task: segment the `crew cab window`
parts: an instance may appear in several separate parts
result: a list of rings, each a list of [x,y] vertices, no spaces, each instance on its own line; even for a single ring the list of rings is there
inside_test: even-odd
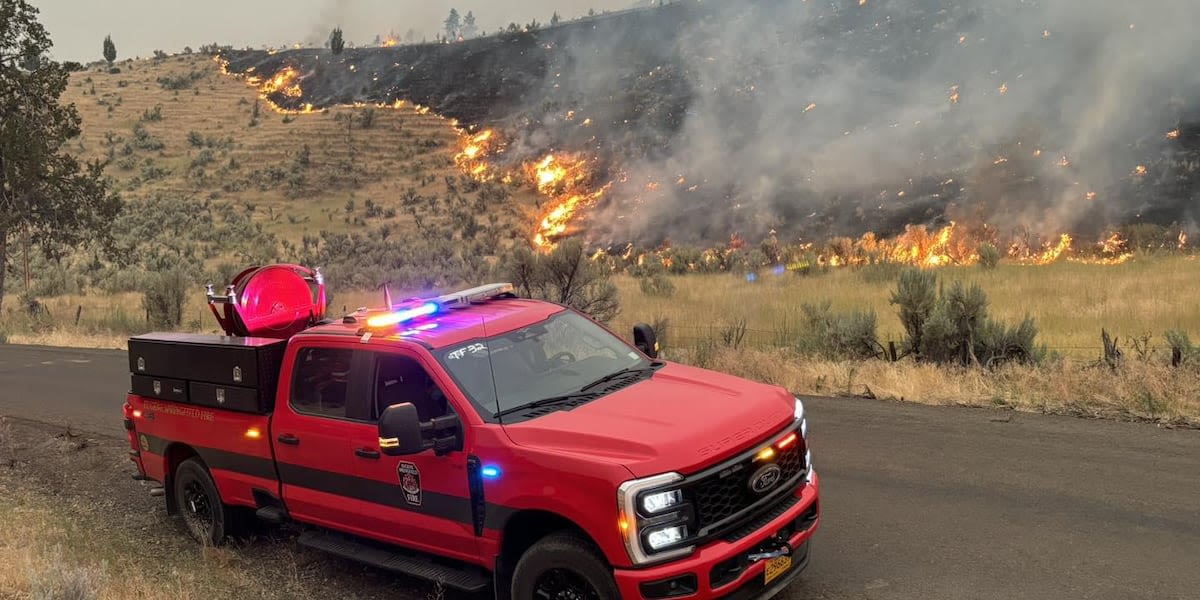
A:
[[[347,414],[348,383],[352,359],[352,350],[314,347],[299,350],[293,378],[290,404],[296,412],[324,417],[345,418]]]
[[[415,406],[421,421],[426,421],[449,414],[451,410],[445,394],[417,360],[407,356],[375,353],[373,417],[376,421],[388,406],[408,402]]]
[[[649,362],[626,343],[590,320],[572,311],[562,311],[541,322],[510,332],[483,339],[472,340],[438,351],[435,355],[475,407],[487,418],[496,413],[537,400],[576,392],[603,377],[621,370],[648,366]]]

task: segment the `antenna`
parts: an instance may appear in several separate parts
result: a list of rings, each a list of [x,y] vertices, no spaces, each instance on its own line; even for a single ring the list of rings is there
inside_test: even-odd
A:
[[[485,319],[481,316],[481,326],[483,337],[483,343],[485,347],[495,400],[497,414],[501,412],[498,389],[489,341],[486,329]],[[503,426],[503,416],[496,417]]]
[[[384,281],[383,288],[385,298],[385,302],[387,310],[393,310],[393,306],[394,307],[388,283]]]

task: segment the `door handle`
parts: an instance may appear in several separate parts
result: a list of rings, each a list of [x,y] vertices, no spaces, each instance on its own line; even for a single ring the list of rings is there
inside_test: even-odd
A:
[[[380,452],[369,448],[359,448],[355,450],[355,454],[360,457],[371,459],[376,459],[380,458]]]
[[[300,439],[292,434],[282,434],[277,438],[280,443],[296,446],[300,444]]]

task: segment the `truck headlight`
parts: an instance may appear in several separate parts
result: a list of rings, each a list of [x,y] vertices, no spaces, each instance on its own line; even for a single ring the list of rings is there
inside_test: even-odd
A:
[[[644,512],[648,514],[655,514],[682,503],[682,492],[679,490],[671,490],[664,492],[658,492],[644,495],[641,499],[641,506]]]
[[[679,473],[668,473],[625,482],[618,488],[617,495],[619,518],[618,527],[631,560],[636,566],[677,557],[691,553],[695,546],[685,546],[690,532],[688,526],[696,520],[694,510],[680,489],[670,489],[684,478]]]
[[[795,419],[801,422],[800,430],[801,436],[807,439],[807,424],[805,416],[805,409],[801,399],[793,397],[795,401],[794,416]]]
[[[673,526],[663,527],[649,531],[646,536],[647,544],[651,549],[656,551],[681,541],[687,536],[687,530],[686,526],[680,525]]]

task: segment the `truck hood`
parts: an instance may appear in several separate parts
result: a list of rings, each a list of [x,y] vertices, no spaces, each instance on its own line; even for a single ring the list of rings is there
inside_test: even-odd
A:
[[[517,445],[623,463],[637,478],[669,471],[692,472],[718,462],[764,440],[770,433],[783,427],[793,419],[795,404],[792,395],[781,388],[710,371],[668,362],[650,377],[568,411],[558,411],[520,423],[504,426],[507,435]]]

